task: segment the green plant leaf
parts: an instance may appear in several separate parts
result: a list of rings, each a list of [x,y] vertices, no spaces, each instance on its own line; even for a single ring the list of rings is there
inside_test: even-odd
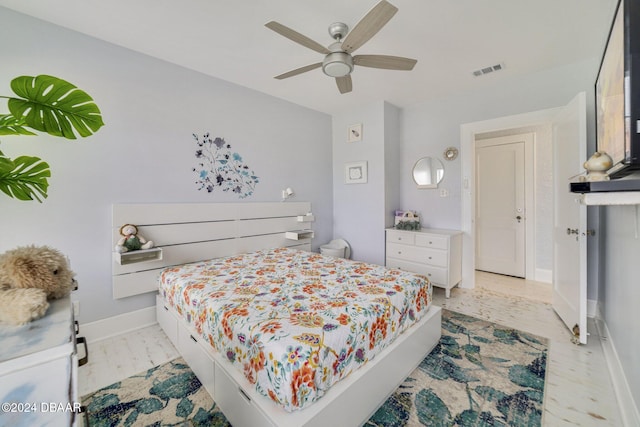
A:
[[[40,202],[47,197],[47,193],[48,183],[47,179],[51,176],[48,164],[37,157],[25,156],[21,156],[13,160],[3,156],[0,159],[0,190],[10,197],[25,201],[34,199]]]
[[[35,77],[27,76],[21,76],[11,80],[11,87],[15,94],[23,98],[9,98],[8,107],[13,116],[20,120],[24,120],[25,126],[56,136],[72,139],[76,139],[76,133],[83,138],[91,135],[104,125],[100,110],[88,94],[67,81],[49,75],[40,75]]]
[[[12,114],[0,114],[0,135],[37,135],[24,127],[24,122],[15,118]]]

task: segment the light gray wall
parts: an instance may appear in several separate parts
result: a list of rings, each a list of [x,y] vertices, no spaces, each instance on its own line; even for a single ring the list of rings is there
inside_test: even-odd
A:
[[[314,247],[331,239],[333,228],[331,117],[233,84],[216,79],[0,8],[0,40],[4,40],[0,73],[0,95],[11,95],[10,80],[20,75],[50,74],[72,82],[92,96],[102,111],[106,125],[93,137],[72,141],[41,135],[33,137],[0,136],[1,148],[7,156],[36,155],[47,161],[51,167],[49,198],[42,203],[17,201],[0,194],[0,252],[22,245],[45,244],[58,248],[70,258],[80,286],[73,298],[80,300],[80,321],[89,322],[153,305],[153,294],[112,300],[111,276],[112,254],[111,206],[115,203],[214,202],[251,202],[280,201],[282,188],[292,187],[296,193],[292,201],[310,201],[316,218]],[[206,133],[224,138],[260,178],[253,196],[242,200],[230,193],[198,191],[195,184],[196,148],[192,134]],[[0,103],[0,113],[8,112],[5,103]]]
[[[401,175],[399,170],[400,166],[400,154],[402,147],[401,122],[401,109],[389,103],[385,103],[384,108],[385,130],[384,128],[385,140],[385,150],[384,154],[385,164],[385,207],[384,214],[385,228],[393,227],[395,218],[395,212],[400,206],[400,189]]]
[[[383,264],[384,242],[384,181],[385,177],[384,166],[384,102],[379,102],[333,115],[333,195],[334,217],[334,238],[342,238],[348,241],[352,249],[352,259]],[[345,164],[358,161],[366,161],[368,170],[367,183],[357,184],[345,184]],[[363,125],[363,136],[361,141],[349,143],[347,139],[348,126],[359,123]]]
[[[601,250],[603,282],[600,288],[600,306],[619,359],[630,387],[637,408],[640,408],[640,311],[638,307],[640,299],[640,206],[608,206],[602,208],[600,230],[604,240]]]
[[[352,248],[352,259],[385,265],[385,228],[392,225],[394,211],[399,205],[399,155],[401,148],[400,125],[400,109],[387,102],[377,102],[333,115],[334,217],[334,237],[347,239]],[[345,184],[345,164],[356,161],[368,161],[368,181],[364,184]],[[359,123],[363,125],[363,141],[351,143],[346,142],[348,126]]]

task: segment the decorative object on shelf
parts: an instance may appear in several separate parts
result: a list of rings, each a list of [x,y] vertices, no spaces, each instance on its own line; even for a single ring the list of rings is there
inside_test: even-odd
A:
[[[444,167],[441,161],[435,158],[429,157],[423,157],[417,161],[413,168],[412,172],[413,178],[419,189],[426,189],[437,188],[439,183],[441,182],[444,176]]]
[[[349,126],[348,131],[348,137],[347,142],[355,142],[362,141],[362,124],[357,124]]]
[[[60,299],[69,295],[71,291],[77,289],[77,283],[74,277],[75,273],[71,270],[68,259],[58,250],[47,246],[25,246],[10,250],[0,255],[0,321],[14,325],[22,325],[44,316],[49,306],[48,300]]]
[[[76,136],[87,137],[94,134],[104,125],[100,110],[89,95],[72,84],[56,77],[45,75],[33,76],[19,76],[11,81],[11,88],[18,97],[1,97],[8,99],[9,114],[0,114],[0,135],[20,136],[37,135],[28,129],[44,132],[50,135],[75,140]],[[12,160],[0,151],[0,190],[8,196],[22,201],[36,200],[40,202],[47,197],[48,179],[51,175],[49,165],[39,157],[31,156],[20,156]]]
[[[458,149],[454,147],[449,147],[444,151],[443,155],[445,160],[452,161],[456,159],[458,155]]]
[[[242,157],[236,152],[231,152],[231,146],[224,139],[219,137],[211,138],[208,132],[200,139],[195,133],[193,136],[197,143],[196,157],[200,162],[192,170],[198,174],[197,184],[199,190],[205,190],[210,193],[219,187],[225,192],[231,191],[241,198],[245,198],[252,195],[259,178],[243,161]]]
[[[284,190],[282,190],[282,201],[285,201],[294,195],[294,190],[293,192],[292,188],[289,187]]]
[[[367,161],[360,161],[358,162],[345,163],[345,184],[354,184],[367,183]]]
[[[420,219],[418,213],[414,211],[399,211],[399,210],[395,212],[395,222],[394,228],[402,230],[420,230],[421,226]]]
[[[137,226],[130,224],[125,224],[120,228],[119,232],[122,237],[120,238],[115,247],[115,251],[120,254],[131,251],[151,249],[154,245],[153,241],[147,241],[143,236],[139,234]]]
[[[587,172],[587,176],[581,176],[580,181],[606,181],[610,179],[606,172],[608,170],[613,166],[612,158],[604,151],[596,151],[583,165]]]

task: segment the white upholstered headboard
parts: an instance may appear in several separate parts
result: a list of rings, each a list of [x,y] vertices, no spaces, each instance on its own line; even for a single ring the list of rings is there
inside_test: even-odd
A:
[[[161,259],[120,265],[115,254],[112,263],[114,299],[156,291],[158,274],[164,267],[275,247],[297,247],[304,250],[311,250],[311,238],[303,236],[298,240],[287,239],[284,234],[288,231],[311,229],[312,222],[306,222],[312,205],[308,202],[278,202],[272,203],[150,204],[113,204],[112,223],[113,230],[112,251],[120,238],[119,229],[124,224],[135,224],[143,237],[154,242],[154,246],[162,249]]]

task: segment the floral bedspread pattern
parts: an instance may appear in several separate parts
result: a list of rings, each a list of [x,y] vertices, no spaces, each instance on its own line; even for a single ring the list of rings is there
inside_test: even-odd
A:
[[[160,277],[160,292],[167,301],[203,337],[219,352],[241,370],[258,391],[289,411],[303,408],[321,397],[330,386],[367,362],[425,314],[431,301],[432,290],[430,282],[423,276],[375,265],[285,248],[278,248],[164,269]]]

